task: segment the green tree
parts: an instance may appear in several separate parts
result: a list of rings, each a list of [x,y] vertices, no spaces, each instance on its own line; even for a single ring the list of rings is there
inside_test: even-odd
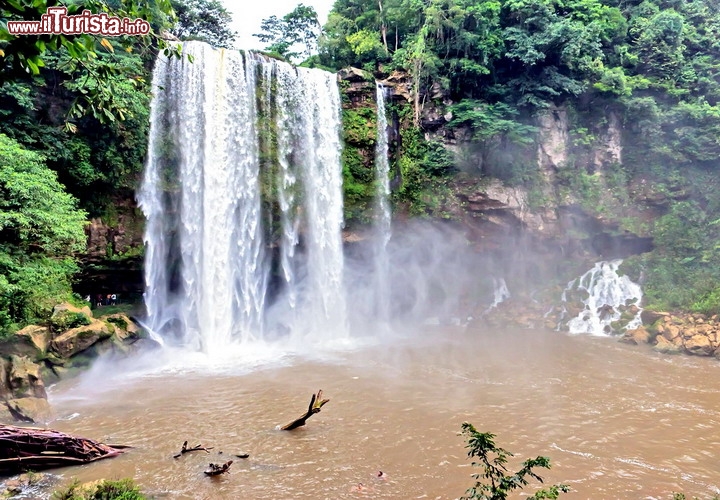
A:
[[[228,48],[234,43],[237,33],[231,30],[232,15],[222,4],[219,0],[171,0],[172,6],[177,16],[177,22],[169,32],[183,40],[194,39],[205,41],[214,46]]]
[[[257,37],[264,43],[269,44],[265,49],[290,59],[306,59],[316,52],[318,39],[321,29],[317,14],[313,7],[299,4],[296,8],[281,19],[275,16],[262,20],[260,33],[252,35]],[[298,52],[298,47],[302,48]]]
[[[125,67],[114,58],[117,50],[140,53],[146,61],[153,58],[157,50],[162,50],[168,55],[181,55],[181,46],[170,44],[158,33],[172,25],[175,15],[169,0],[152,0],[148,2],[90,0],[82,3],[71,3],[67,5],[68,14],[77,14],[86,9],[94,13],[105,13],[112,16],[144,19],[150,23],[152,30],[148,36],[126,36],[114,38],[112,42],[105,38],[88,34],[70,35],[47,35],[31,36],[10,34],[5,23],[0,23],[0,83],[25,80],[29,76],[38,76],[53,60],[64,59],[72,72],[83,71],[85,84],[91,79],[95,81],[94,85],[84,85],[82,95],[87,106],[74,106],[73,114],[97,111],[94,115],[104,122],[123,120],[122,110],[115,108],[112,97],[118,93],[112,84],[117,80],[110,77],[124,74]],[[55,2],[51,0],[10,0],[0,4],[0,20],[38,20]]]
[[[63,35],[59,34],[32,36],[10,34],[4,22],[0,26],[0,81],[12,76],[29,72],[36,75],[45,64],[44,55],[47,51],[65,50],[72,57],[80,61],[84,61],[95,57],[99,46],[108,42],[101,37],[87,34],[73,35]],[[94,13],[104,13],[122,18],[140,18],[149,22],[154,30],[149,37],[124,37],[128,46],[138,39],[146,48],[155,43],[162,49],[170,50],[163,38],[156,33],[170,25],[174,15],[170,0],[153,0],[145,2],[136,2],[128,0],[107,1],[101,0],[88,0],[81,3],[72,2],[65,4],[70,15],[79,13],[86,9]],[[58,4],[52,0],[8,0],[0,5],[0,20],[39,20],[49,7]]]
[[[683,46],[684,17],[673,10],[664,10],[651,18],[643,27],[642,32],[637,39],[637,50],[640,62],[639,69],[646,74],[666,79],[673,78],[683,63],[684,44]]]
[[[55,173],[46,167],[41,156],[34,152],[27,150],[4,134],[0,134],[0,322],[0,333],[8,333],[14,326],[46,316],[54,304],[70,294],[70,278],[77,269],[73,257],[74,253],[84,249],[85,237],[84,231],[85,213],[77,208],[77,200],[65,192]]]

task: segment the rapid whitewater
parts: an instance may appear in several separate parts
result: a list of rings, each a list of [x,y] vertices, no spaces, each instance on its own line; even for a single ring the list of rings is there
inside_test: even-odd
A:
[[[154,71],[148,161],[138,201],[146,217],[146,300],[149,328],[184,345],[211,353],[220,351],[230,343],[290,334],[298,337],[337,338],[346,332],[346,307],[342,284],[343,260],[341,233],[343,217],[340,128],[340,97],[334,74],[318,70],[299,68],[251,53],[215,49],[201,42],[183,43],[183,59],[160,56]]]

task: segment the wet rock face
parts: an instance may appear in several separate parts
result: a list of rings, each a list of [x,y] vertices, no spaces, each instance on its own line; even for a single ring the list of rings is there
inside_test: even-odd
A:
[[[144,217],[138,208],[134,199],[129,194],[128,198],[117,199],[113,201],[113,206],[116,212],[112,217],[95,218],[91,219],[90,224],[86,227],[87,241],[87,250],[82,260],[98,262],[134,251],[143,246]]]
[[[51,344],[51,350],[62,358],[69,358],[79,353],[84,351],[95,344],[99,341],[111,337],[112,333],[104,322],[96,320],[89,325],[73,328],[67,331],[53,340]]]
[[[95,319],[89,307],[79,308],[65,302],[55,307],[48,326],[31,325],[24,328],[8,339],[0,343],[0,423],[17,421],[26,422],[43,422],[51,417],[51,408],[47,401],[44,379],[57,380],[90,363],[96,357],[109,351],[122,355],[142,348],[142,331],[126,314],[114,314]]]
[[[11,355],[8,360],[0,358],[0,422],[20,421],[31,422],[42,422],[51,416],[50,406],[47,402],[47,395],[41,375],[41,366],[24,356]]]

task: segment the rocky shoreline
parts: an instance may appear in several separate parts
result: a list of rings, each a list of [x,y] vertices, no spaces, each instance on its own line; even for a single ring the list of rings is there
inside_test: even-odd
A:
[[[637,345],[650,345],[654,351],[666,354],[681,354],[720,358],[720,315],[708,315],[686,312],[671,312],[642,310],[641,314],[642,325],[634,329],[624,330],[620,324],[617,329],[608,333],[622,342]],[[538,303],[515,299],[510,299],[500,305],[486,316],[477,321],[483,321],[494,326],[509,325],[517,327],[534,329],[538,328],[554,330],[558,328],[558,311],[554,310],[548,315],[549,306]],[[627,307],[630,312],[635,306],[631,305]]]
[[[56,305],[47,325],[29,325],[7,339],[0,341],[0,423],[17,421],[31,423],[46,422],[53,414],[47,399],[46,385],[71,376],[86,367],[98,356],[111,352],[126,356],[151,341],[144,338],[144,332],[125,314],[119,313],[103,315],[96,319],[88,306],[78,307],[68,303]]]

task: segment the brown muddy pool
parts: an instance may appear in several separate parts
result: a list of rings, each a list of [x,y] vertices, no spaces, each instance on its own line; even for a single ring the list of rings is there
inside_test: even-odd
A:
[[[158,354],[140,369],[109,364],[99,366],[81,379],[53,386],[50,398],[58,417],[49,427],[109,442],[134,446],[124,456],[81,467],[60,469],[61,481],[132,477],[152,496],[173,499],[342,499],[361,498],[406,499],[456,499],[472,484],[470,463],[459,430],[463,420],[497,435],[497,444],[516,454],[513,466],[538,453],[550,457],[553,468],[541,474],[548,484],[561,481],[572,487],[567,499],[670,499],[675,491],[707,499],[720,491],[720,364],[716,360],[655,354],[645,347],[626,346],[611,339],[538,331],[500,331],[436,327],[412,336],[307,356],[278,356],[279,360],[202,368],[177,358],[165,368]],[[275,429],[304,412],[312,393],[321,388],[331,401],[302,428],[289,433]],[[229,474],[214,479],[202,474],[209,462],[222,462],[239,453],[250,453],[249,459],[235,459]],[[173,460],[183,441],[215,447],[210,454],[196,452]],[[375,477],[382,470],[386,480]]]

